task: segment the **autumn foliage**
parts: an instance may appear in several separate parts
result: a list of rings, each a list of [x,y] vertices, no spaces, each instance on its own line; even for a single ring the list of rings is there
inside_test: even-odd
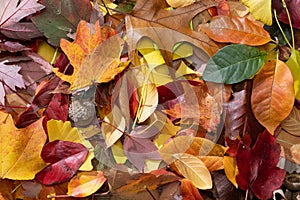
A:
[[[0,155],[0,199],[48,199],[57,198],[66,199],[77,198],[96,199],[100,197],[111,199],[180,199],[187,200],[218,199],[275,199],[274,191],[282,188],[282,195],[286,189],[283,185],[287,173],[299,170],[300,158],[300,42],[300,1],[258,0],[167,0],[105,1],[89,0],[2,0],[0,4]],[[279,161],[292,162],[293,170],[285,168]]]

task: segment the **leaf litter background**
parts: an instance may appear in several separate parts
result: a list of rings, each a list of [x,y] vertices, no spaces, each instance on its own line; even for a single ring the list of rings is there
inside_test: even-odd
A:
[[[2,0],[0,10],[0,112],[1,156],[0,199],[45,199],[58,197],[64,199],[78,198],[141,199],[276,199],[273,194],[280,189],[288,195],[287,189],[283,184],[286,174],[299,172],[300,157],[299,110],[300,67],[299,48],[299,1],[259,0],[226,1],[222,0],[209,1],[139,0],[135,1],[43,0]]]

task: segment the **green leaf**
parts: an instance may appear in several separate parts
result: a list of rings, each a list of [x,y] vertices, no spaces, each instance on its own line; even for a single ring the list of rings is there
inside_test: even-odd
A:
[[[219,83],[232,84],[240,82],[255,75],[261,67],[267,54],[259,52],[258,48],[248,46],[241,44],[233,44],[225,47],[219,50],[209,61],[203,74],[202,78],[207,81]]]
[[[79,1],[75,0],[43,0],[42,3],[46,8],[39,14],[32,18],[33,23],[37,26],[40,31],[47,37],[50,44],[55,46],[59,46],[60,40],[62,38],[69,39],[66,34],[71,33],[75,32],[78,24],[81,19],[89,22],[90,14],[91,16],[92,7],[89,0],[83,0]]]
[[[290,69],[293,76],[294,82],[295,98],[299,100],[300,100],[300,52],[294,49],[292,49],[292,53],[289,59],[286,63]]]

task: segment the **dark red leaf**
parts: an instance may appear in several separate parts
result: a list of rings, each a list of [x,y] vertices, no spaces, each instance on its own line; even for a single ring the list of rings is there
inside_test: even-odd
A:
[[[65,182],[72,178],[72,177],[84,162],[88,154],[88,149],[81,144],[72,142],[55,140],[55,141],[47,143],[44,147],[41,154],[42,158],[47,162],[52,164],[45,168],[36,175],[36,179],[40,182],[45,185],[51,185]]]
[[[299,10],[300,4],[300,0],[292,0],[288,1],[285,1],[287,6],[288,11],[289,11],[293,27],[296,28],[300,29],[300,8]],[[282,5],[281,0],[274,0],[272,1],[272,5],[277,11],[278,16],[279,14],[279,20],[287,24],[289,24],[289,22],[286,10],[285,9]]]
[[[276,138],[266,131],[259,135],[257,140],[255,144],[252,149],[242,144],[238,147],[237,153],[236,160],[239,172],[236,178],[238,185],[241,189],[246,190],[251,189],[256,196],[261,199],[268,199],[272,197],[272,192],[277,189],[281,186],[285,177],[285,170],[279,169],[277,165],[280,155],[280,145],[276,143]]]

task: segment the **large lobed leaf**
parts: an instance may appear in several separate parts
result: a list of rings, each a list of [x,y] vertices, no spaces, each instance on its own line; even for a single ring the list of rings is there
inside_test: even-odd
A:
[[[42,3],[46,8],[45,10],[38,15],[32,18],[33,23],[37,26],[40,31],[44,33],[44,34],[48,39],[49,43],[55,46],[59,46],[60,39],[63,38],[67,39],[67,35],[70,31],[75,32],[77,25],[80,20],[84,20],[88,21],[91,15],[92,7],[89,0],[79,0],[81,1],[73,0],[43,0]]]
[[[277,168],[277,164],[280,156],[280,145],[276,143],[275,137],[271,135],[268,131],[264,131],[258,138],[255,144],[252,149],[248,146],[243,144],[238,147],[237,153],[236,160],[239,172],[236,178],[239,187],[244,190],[251,189],[256,196],[261,199],[268,199],[272,197],[273,191],[277,189],[281,186],[286,174],[285,170]]]
[[[258,48],[248,46],[241,44],[233,44],[225,47],[219,50],[216,54],[212,56],[207,65],[202,77],[204,80],[219,83],[232,84],[240,82],[246,79],[251,77],[256,74],[263,64],[266,54],[259,52]]]
[[[264,65],[264,66],[257,76],[253,79],[253,89],[251,99],[251,104],[254,115],[259,122],[272,134],[273,134],[278,125],[288,116],[292,109],[294,104],[294,97],[293,78],[291,72],[286,64],[279,60],[272,60]]]
[[[243,44],[254,46],[262,45],[268,43],[271,39],[269,33],[261,27],[246,18],[239,17],[219,16],[214,16],[210,21],[210,23],[206,24],[200,25],[201,30],[203,30],[209,37],[218,42],[234,43]]]
[[[42,123],[42,119],[39,120],[27,127],[22,129],[17,129],[14,125],[12,117],[6,113],[0,111],[0,132],[1,136],[0,145],[1,146],[0,157],[1,162],[0,169],[0,177],[5,178],[17,180],[26,180],[33,179],[36,173],[45,167],[45,163],[42,159],[40,155],[43,146],[47,139],[43,129]]]

